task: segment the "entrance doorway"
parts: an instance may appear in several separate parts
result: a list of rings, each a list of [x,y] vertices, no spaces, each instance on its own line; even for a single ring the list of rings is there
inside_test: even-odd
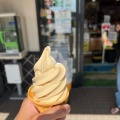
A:
[[[116,52],[112,47],[108,47],[104,48],[103,47],[102,39],[101,38],[103,30],[103,24],[110,24],[110,27],[108,31],[108,38],[114,43],[118,42],[117,41],[117,34],[114,29],[116,20],[118,16],[119,14],[120,16],[120,1],[116,0],[85,0],[85,4],[84,8],[85,12],[84,27],[84,51],[83,55],[84,57],[83,63],[84,67],[83,68],[84,78],[83,85],[108,86],[112,86],[116,84],[116,66],[115,68],[116,60]]]

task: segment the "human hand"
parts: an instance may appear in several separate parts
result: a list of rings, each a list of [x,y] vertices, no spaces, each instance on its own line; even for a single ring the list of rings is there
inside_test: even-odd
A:
[[[106,32],[105,31],[102,35],[102,40],[103,44],[107,45],[105,46],[110,46],[110,47],[114,44],[109,40],[108,40]]]
[[[115,29],[118,33],[120,30],[120,24],[118,23],[117,22]]]
[[[60,105],[55,106],[48,110],[48,111],[41,113],[38,112],[34,104],[27,98],[25,98],[17,115],[15,120],[65,120],[66,115],[71,111],[69,110],[71,110],[69,105],[68,104]]]
[[[112,42],[108,40],[108,41],[105,42],[105,45],[110,47],[114,44]]]

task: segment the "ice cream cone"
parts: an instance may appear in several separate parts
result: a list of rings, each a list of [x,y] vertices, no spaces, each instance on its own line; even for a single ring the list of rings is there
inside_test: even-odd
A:
[[[32,80],[33,80],[34,84],[28,89],[28,97],[36,106],[39,112],[43,112],[47,110],[56,105],[62,104],[66,102],[68,100],[69,92],[69,91],[71,88],[69,84],[67,88],[66,82],[67,80],[65,73],[66,75],[66,71],[65,66],[60,63],[57,63],[55,59],[50,55],[51,49],[48,45],[44,50],[40,58],[36,63],[34,66],[34,69],[35,75]]]
[[[71,91],[72,83],[68,83],[70,84],[67,84],[67,88],[69,92]]]
[[[28,98],[34,103],[36,107],[39,112],[44,112],[51,108],[51,107],[56,105],[61,104],[68,101],[69,92],[67,93],[64,99],[64,100],[57,102],[57,101],[50,104],[47,103],[43,104],[39,102],[38,103],[35,99],[34,101],[34,93],[31,91],[33,87],[33,85],[29,87],[31,88],[28,89]]]
[[[31,90],[33,86],[31,86],[28,90],[28,98],[34,103],[36,107],[39,112],[43,112],[49,109],[50,108],[52,107],[50,106],[44,106],[42,105],[38,102],[34,100],[34,94]]]
[[[67,84],[67,88],[70,93],[72,87],[72,83],[70,82],[71,83]],[[65,100],[66,104],[69,100],[69,97]]]

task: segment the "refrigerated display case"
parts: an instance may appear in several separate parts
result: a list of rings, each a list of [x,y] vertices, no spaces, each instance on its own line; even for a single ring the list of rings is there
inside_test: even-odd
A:
[[[40,47],[41,53],[46,46],[49,45],[51,48],[52,53],[56,60],[63,63],[66,67],[67,71],[66,76],[67,74],[67,80],[68,84],[72,82],[75,82],[79,86],[82,80],[82,66],[78,63],[82,62],[82,51],[83,43],[81,39],[82,39],[83,35],[78,35],[82,32],[80,28],[83,28],[83,24],[80,23],[80,19],[81,21],[84,16],[80,17],[80,6],[82,6],[84,2],[85,1],[77,0],[36,0],[37,19],[38,25],[39,38],[40,42]],[[81,76],[81,78],[78,78],[78,76]]]

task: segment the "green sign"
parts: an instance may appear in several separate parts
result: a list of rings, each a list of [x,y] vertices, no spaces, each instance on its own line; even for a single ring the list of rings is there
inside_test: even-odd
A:
[[[63,6],[63,0],[54,0],[55,6]]]
[[[9,29],[7,29],[3,31],[0,31],[0,44],[2,44],[2,45],[5,49],[6,52],[10,53],[14,53],[19,52],[19,49],[17,39],[17,33],[16,35],[15,30]]]

